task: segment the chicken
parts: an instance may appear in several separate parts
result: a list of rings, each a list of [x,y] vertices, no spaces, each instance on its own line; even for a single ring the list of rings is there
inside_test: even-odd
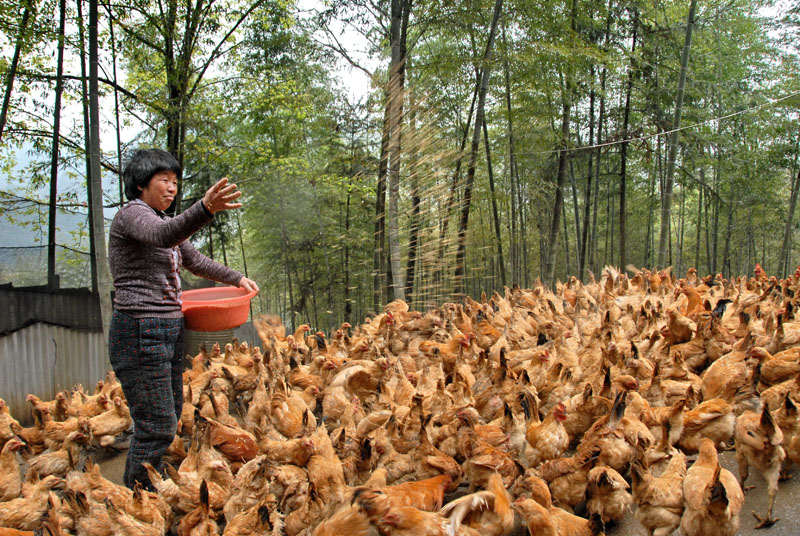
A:
[[[541,465],[535,472],[549,484],[548,498],[552,494],[552,498],[559,507],[574,508],[585,499],[588,475],[599,455],[599,448],[593,447],[580,450],[573,456],[569,458],[560,458],[548,461]]]
[[[697,330],[697,324],[682,314],[676,308],[671,308],[668,312],[668,319],[667,323],[661,331],[662,336],[668,345],[672,345],[687,342],[691,340]]]
[[[33,530],[39,526],[41,519],[48,509],[50,490],[64,482],[61,478],[51,475],[32,483],[31,487],[27,492],[23,491],[23,496],[12,500],[0,503],[0,527],[6,527],[21,530]]]
[[[798,354],[800,347],[794,347],[783,351],[773,356],[764,347],[754,347],[749,350],[748,354],[757,359],[760,363],[759,390],[762,391],[769,387],[783,382],[789,380],[795,379],[800,373],[800,362]]]
[[[12,416],[6,402],[0,397],[0,448],[7,441],[11,439],[14,435],[19,434],[22,430],[20,423]]]
[[[209,496],[207,484],[204,479],[199,488],[199,506],[194,510],[182,517],[178,525],[177,532],[178,536],[209,536],[218,534],[218,528],[217,523],[210,517],[209,502]]]
[[[744,413],[737,418],[735,428],[735,436],[736,458],[739,469],[739,483],[743,486],[749,474],[749,466],[753,466],[761,472],[768,486],[768,495],[769,499],[766,516],[761,517],[754,513],[759,522],[756,528],[764,528],[772,525],[778,520],[772,517],[772,512],[777,492],[782,463],[786,456],[782,445],[784,437],[782,431],[774,422],[768,408],[764,406],[760,414],[750,411]]]
[[[53,450],[59,449],[62,445],[65,439],[70,433],[80,430],[88,437],[90,435],[89,420],[87,417],[75,417],[62,422],[55,422],[49,409],[46,407],[40,411],[44,427],[44,441],[46,446]]]
[[[697,452],[702,438],[710,438],[716,446],[726,442],[733,436],[735,421],[732,405],[720,398],[715,398],[703,402],[691,410],[684,412],[684,429],[679,444],[680,448],[689,453]]]
[[[277,504],[277,500],[273,494],[266,494],[263,499],[246,510],[239,513],[232,518],[225,526],[222,536],[259,536],[271,533],[279,522],[277,518],[280,514],[276,510]]]
[[[124,534],[127,536],[161,536],[165,528],[162,526],[149,524],[127,514],[123,509],[119,508],[110,501],[106,500],[104,502],[106,508],[111,528],[112,528],[112,534]]]
[[[410,506],[391,507],[379,516],[373,515],[372,519],[380,534],[391,534],[395,536],[450,536],[454,534],[463,534],[463,532],[455,533],[448,519],[437,512],[426,512]]]
[[[324,426],[319,426],[311,437],[314,447],[314,451],[307,464],[308,477],[321,500],[328,505],[335,503],[343,498],[346,485],[342,464],[335,451],[329,436]]]
[[[752,381],[752,371],[747,363],[748,352],[740,350],[734,350],[718,359],[708,367],[703,374],[701,392],[705,401],[718,397],[732,403],[737,391]]]
[[[19,432],[18,435],[26,444],[33,454],[38,454],[42,452],[47,448],[44,441],[44,423],[41,412],[34,409],[32,413],[34,420],[33,426],[29,427],[22,427]]]
[[[634,458],[638,449],[645,449],[655,443],[655,439],[645,425],[636,418],[625,416],[628,391],[621,391],[616,397],[609,414],[598,419],[585,434],[582,443],[585,447],[594,446],[599,447],[600,453],[597,463],[607,465],[622,473],[626,472],[630,463]]]
[[[116,436],[128,430],[132,424],[132,419],[126,403],[120,397],[114,397],[111,409],[93,417],[89,418],[89,425],[93,438],[103,447],[107,447],[113,445]]]
[[[62,448],[52,451],[47,451],[30,460],[26,474],[26,480],[30,481],[38,478],[42,478],[49,475],[54,475],[62,478],[66,476],[67,472],[75,467],[79,461],[79,456],[83,446],[88,442],[89,438],[82,431],[73,431],[64,439]]]
[[[521,497],[513,503],[514,510],[518,512],[531,535],[552,536],[568,535],[573,536],[593,536],[603,534],[602,524],[598,518],[594,517],[589,520],[570,514],[556,507],[552,507],[549,502],[545,505],[540,504],[535,499]]]
[[[168,465],[166,467],[169,478],[165,478],[146,461],[143,465],[147,471],[149,478],[161,497],[176,511],[186,513],[193,511],[200,505],[200,485],[207,480],[195,472],[180,472]],[[216,510],[222,509],[229,495],[229,490],[213,482],[207,482],[206,485],[209,497],[209,505],[211,509]],[[218,464],[225,462],[213,462],[206,472],[223,472],[227,467],[223,468]]]
[[[485,536],[503,536],[510,533],[514,526],[514,515],[511,505],[512,497],[503,485],[500,475],[496,473],[489,477],[487,489],[463,496],[448,503],[439,513],[449,518],[454,531],[458,532],[462,525],[472,528],[479,534]]]
[[[526,430],[526,436],[527,444],[524,451],[524,457],[528,467],[536,467],[546,461],[560,457],[567,449],[569,445],[569,437],[562,423],[566,418],[566,409],[563,403],[559,403],[548,412],[543,421],[539,421],[537,404],[531,410],[531,418]]]
[[[711,439],[703,437],[700,441],[698,458],[688,470],[683,482],[683,490],[685,501],[685,507],[680,526],[684,536],[705,536],[711,534],[722,536],[735,536],[739,527],[739,513],[744,502],[744,496],[741,488],[735,477],[728,471],[719,465],[716,447]]]
[[[798,411],[797,406],[791,396],[787,393],[781,406],[772,412],[773,421],[781,430],[784,436],[783,446],[786,456],[784,471],[781,476],[782,481],[791,477],[790,469],[792,465],[796,463],[800,463],[800,420],[798,420]]]
[[[8,501],[19,497],[21,492],[22,482],[20,470],[20,465],[17,459],[17,453],[25,448],[25,444],[14,436],[5,443],[0,451],[0,502]]]
[[[684,508],[683,480],[686,474],[686,458],[682,452],[675,450],[664,472],[660,476],[655,477],[637,461],[632,464],[631,469],[632,495],[636,505],[635,518],[648,530],[649,536],[669,536],[680,524]]]
[[[312,536],[367,536],[370,534],[371,522],[364,508],[358,501],[359,497],[354,497],[352,502],[340,503],[338,508],[318,523],[311,533]]]
[[[473,428],[467,428],[465,439],[466,442],[465,453],[464,472],[472,492],[478,487],[486,488],[490,475],[496,472],[500,473],[505,487],[509,487],[520,473],[518,463],[509,455],[503,451],[479,439]]]
[[[587,494],[587,509],[589,513],[598,515],[605,525],[611,521],[618,522],[622,519],[632,505],[633,499],[628,490],[630,486],[618,472],[608,466],[596,466],[588,473]]]
[[[556,529],[549,512],[548,509],[530,498],[520,497],[512,505],[513,509],[518,512],[528,530],[528,534],[546,536],[557,536]]]
[[[242,463],[250,460],[258,455],[258,446],[254,435],[238,426],[227,425],[212,419],[206,419],[198,413],[195,416],[196,426],[202,429],[208,426],[210,438],[210,445],[217,449],[231,460]]]
[[[108,510],[104,503],[100,502],[91,501],[83,491],[67,490],[64,496],[64,503],[66,507],[66,515],[70,517],[73,531],[77,534],[83,536],[111,536],[114,534]],[[110,500],[105,499],[108,503],[113,504]]]
[[[271,462],[281,464],[293,464],[299,466],[305,466],[314,451],[314,444],[312,440],[304,437],[287,440],[273,440],[266,437],[262,437],[258,439],[258,452],[264,453]]]

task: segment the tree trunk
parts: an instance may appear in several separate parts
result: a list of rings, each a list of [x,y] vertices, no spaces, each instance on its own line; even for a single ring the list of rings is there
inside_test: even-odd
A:
[[[418,254],[421,207],[419,170],[418,166],[420,145],[416,125],[416,119],[417,105],[412,96],[410,95],[409,125],[411,144],[409,159],[409,179],[412,202],[412,208],[409,229],[409,242],[405,281],[406,287],[405,291],[408,302],[412,304],[415,298],[414,292],[417,260]]]
[[[487,163],[487,169],[489,181],[492,206],[492,210],[496,244],[497,248],[498,264],[502,285],[506,287],[507,283],[505,268],[505,262],[503,253],[501,232],[500,229],[500,222],[497,205],[493,172],[488,135],[488,129],[485,121],[483,121],[483,129],[484,141]]]
[[[349,243],[345,240],[344,253],[344,264],[343,268],[344,276],[344,285],[343,294],[344,302],[343,321],[350,322],[352,318],[352,301],[350,298],[350,254]],[[347,190],[345,218],[345,230],[346,236],[349,236],[350,224],[351,191],[349,187]]]
[[[404,81],[406,50],[406,36],[411,4],[411,0],[391,0],[391,60],[388,99],[387,105],[390,109],[389,146],[388,205],[388,233],[389,249],[392,278],[391,285],[393,299],[405,299],[405,286],[403,278],[399,240],[399,189],[401,133],[404,94]]]
[[[496,33],[502,6],[503,0],[496,0],[489,36],[484,54],[481,77],[471,149],[463,200],[462,199],[461,215],[458,233],[458,244],[454,282],[454,295],[463,294],[466,288],[465,276],[466,272],[466,239],[477,155],[480,141],[480,136],[484,115],[484,106],[488,85]]]
[[[704,187],[700,186],[698,189],[698,200],[696,222],[695,247],[694,268],[698,269],[700,265],[700,254],[702,213],[704,192]],[[701,173],[701,180],[703,179],[704,171],[704,167],[701,163],[700,171]]]
[[[32,11],[31,0],[24,0],[24,9],[16,41],[15,48],[11,63],[8,70],[5,85],[5,92],[1,110],[0,111],[0,141],[2,141],[4,130],[7,120],[8,111],[18,64],[27,31],[28,24]]]
[[[568,227],[568,219],[566,213],[566,204],[562,203],[563,236],[564,249],[565,255],[565,274],[569,274],[571,272],[570,259],[570,251]]]
[[[623,140],[620,150],[620,190],[619,194],[620,204],[619,210],[620,242],[620,249],[619,266],[623,271],[627,265],[627,230],[626,225],[627,221],[626,198],[627,168],[627,155],[629,132],[629,126],[631,103],[631,95],[632,91],[635,67],[635,57],[638,23],[638,11],[634,10],[633,17],[632,43],[630,64],[628,72],[623,123]]]
[[[521,219],[521,208],[518,197],[518,191],[520,187],[516,167],[516,160],[512,114],[510,78],[510,71],[508,61],[508,52],[503,55],[505,90],[505,98],[507,118],[507,129],[509,153],[509,163],[508,170],[511,196],[510,201],[511,220],[510,237],[510,256],[511,280],[518,283],[521,278],[519,243],[519,230],[517,226],[518,212]],[[507,52],[507,45],[504,21],[502,28],[502,36],[504,47]]]
[[[107,3],[105,6],[109,15],[109,34],[111,49],[112,68],[114,88],[114,106],[116,129],[117,160],[119,195],[119,202],[120,206],[124,204],[125,200],[124,193],[124,184],[122,178],[122,150],[120,120],[119,95],[117,80],[117,59],[116,44],[114,32],[114,26],[111,14],[111,8]]]
[[[677,268],[677,274],[683,274],[683,261],[685,225],[685,186],[681,185],[680,191],[681,199],[679,219],[679,236],[678,243]]]
[[[83,0],[77,0],[77,18],[79,33],[79,50],[81,70],[81,88],[84,131],[84,142],[88,206],[93,207],[93,191],[90,180],[92,175],[91,166],[91,156],[92,152],[90,144],[91,137],[90,132],[90,123],[88,77],[86,66],[85,37],[83,14],[82,10]],[[90,208],[88,213],[90,252],[90,263],[91,285],[92,291],[97,292],[98,288],[96,244],[94,238],[95,227],[93,222],[94,213]]]
[[[597,237],[597,217],[599,206],[599,188],[601,165],[601,156],[604,124],[605,118],[606,89],[607,77],[607,65],[604,64],[601,74],[601,92],[597,130],[596,168],[595,172],[593,204],[593,211],[590,243],[588,265],[590,269],[597,271],[596,261],[598,240]],[[607,7],[607,14],[604,41],[604,51],[608,52],[611,31],[612,9],[612,0],[609,0]]]
[[[667,165],[667,173],[663,195],[661,215],[658,257],[657,266],[661,268],[665,267],[667,247],[669,240],[669,223],[671,215],[671,209],[673,181],[678,144],[678,131],[680,127],[682,107],[683,102],[691,41],[696,5],[696,0],[691,0],[688,16],[684,47],[682,52],[680,73],[672,131],[670,139],[670,147]]]
[[[798,171],[791,181],[791,190],[788,215],[785,223],[783,236],[778,265],[781,276],[785,278],[789,274],[788,265],[788,254],[791,241],[793,225],[793,219],[797,203],[798,191],[800,188],[800,171]],[[795,157],[795,168],[797,161],[797,151]],[[798,144],[800,146],[800,137]]]
[[[564,83],[562,90],[562,101],[561,134],[560,147],[558,155],[558,166],[555,190],[555,198],[552,215],[552,220],[548,236],[547,251],[547,259],[545,267],[544,283],[551,286],[555,283],[555,267],[557,243],[557,239],[563,202],[563,189],[565,180],[567,155],[566,151],[568,143],[571,107],[570,101],[572,89],[568,74],[567,79]]]
[[[385,279],[386,268],[385,264],[385,234],[386,184],[388,165],[388,154],[390,115],[390,111],[387,103],[384,114],[379,161],[378,179],[376,189],[376,202],[373,261],[373,310],[376,314],[380,310]]]
[[[575,262],[576,270],[580,265],[580,253],[582,249],[581,235],[580,214],[577,187],[574,168],[574,159],[570,159],[570,174],[573,203],[573,211],[575,230],[576,243],[575,254]],[[572,271],[568,270],[567,275],[572,274]]]
[[[588,156],[588,166],[584,205],[584,213],[579,264],[579,271],[578,276],[581,281],[584,278],[588,248],[589,232],[589,219],[591,214],[593,167],[593,161],[594,151],[591,151]],[[589,132],[588,147],[594,146],[595,110],[595,104],[596,96],[594,87],[596,72],[593,64],[590,69],[591,88],[590,95],[589,120]]]
[[[63,68],[66,14],[66,0],[59,0],[59,27],[57,53],[57,65],[55,97],[53,116],[53,135],[51,151],[49,222],[48,233],[49,237],[48,246],[48,268],[47,283],[49,288],[54,289],[59,287],[56,277],[56,233],[58,172],[61,100],[63,89]]]
[[[103,209],[103,196],[100,161],[101,159],[100,146],[98,68],[99,59],[98,42],[98,0],[90,0],[89,48],[90,60],[90,97],[91,165],[90,188],[92,192],[92,203],[89,210],[93,213],[92,224],[94,228],[95,253],[97,257],[98,288],[104,339],[107,340],[112,311],[111,296],[111,279],[106,248]]]

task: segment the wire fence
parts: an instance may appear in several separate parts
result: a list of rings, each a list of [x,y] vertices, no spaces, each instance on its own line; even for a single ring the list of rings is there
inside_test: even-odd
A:
[[[9,247],[0,247],[0,284],[10,283],[17,287],[46,285],[48,281],[48,246],[25,246]],[[89,252],[82,251],[62,245],[56,245],[55,262],[55,272],[59,279],[59,287],[64,288],[87,288],[91,286],[91,265]]]

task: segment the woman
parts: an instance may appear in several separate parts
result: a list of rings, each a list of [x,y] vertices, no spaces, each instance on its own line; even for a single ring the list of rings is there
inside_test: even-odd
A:
[[[175,218],[168,217],[164,212],[176,198],[178,178],[182,171],[178,162],[168,153],[160,149],[137,150],[124,168],[123,179],[128,203],[119,210],[111,225],[109,239],[109,262],[115,289],[114,309],[109,332],[109,353],[112,366],[122,386],[134,423],[134,434],[129,447],[124,475],[124,484],[132,489],[137,481],[147,488],[154,489],[142,464],[147,461],[160,470],[162,457],[175,437],[183,403],[182,379],[184,322],[181,307],[181,289],[179,270],[181,266],[198,276],[252,291],[259,291],[255,282],[199,253],[186,239],[211,221],[214,213],[241,207],[235,200],[242,194],[225,177],[209,189],[201,200]]]

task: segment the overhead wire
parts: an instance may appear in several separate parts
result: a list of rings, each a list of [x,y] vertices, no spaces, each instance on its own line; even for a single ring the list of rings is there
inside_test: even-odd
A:
[[[717,117],[710,118],[704,121],[668,130],[620,140],[591,145],[584,145],[553,150],[529,152],[516,152],[516,155],[522,155],[526,156],[535,155],[543,155],[556,154],[562,151],[568,152],[577,151],[583,151],[639,141],[645,141],[657,137],[692,129],[708,124],[724,120],[760,109],[772,106],[789,99],[800,96],[800,91],[757,105],[741,110]]]

